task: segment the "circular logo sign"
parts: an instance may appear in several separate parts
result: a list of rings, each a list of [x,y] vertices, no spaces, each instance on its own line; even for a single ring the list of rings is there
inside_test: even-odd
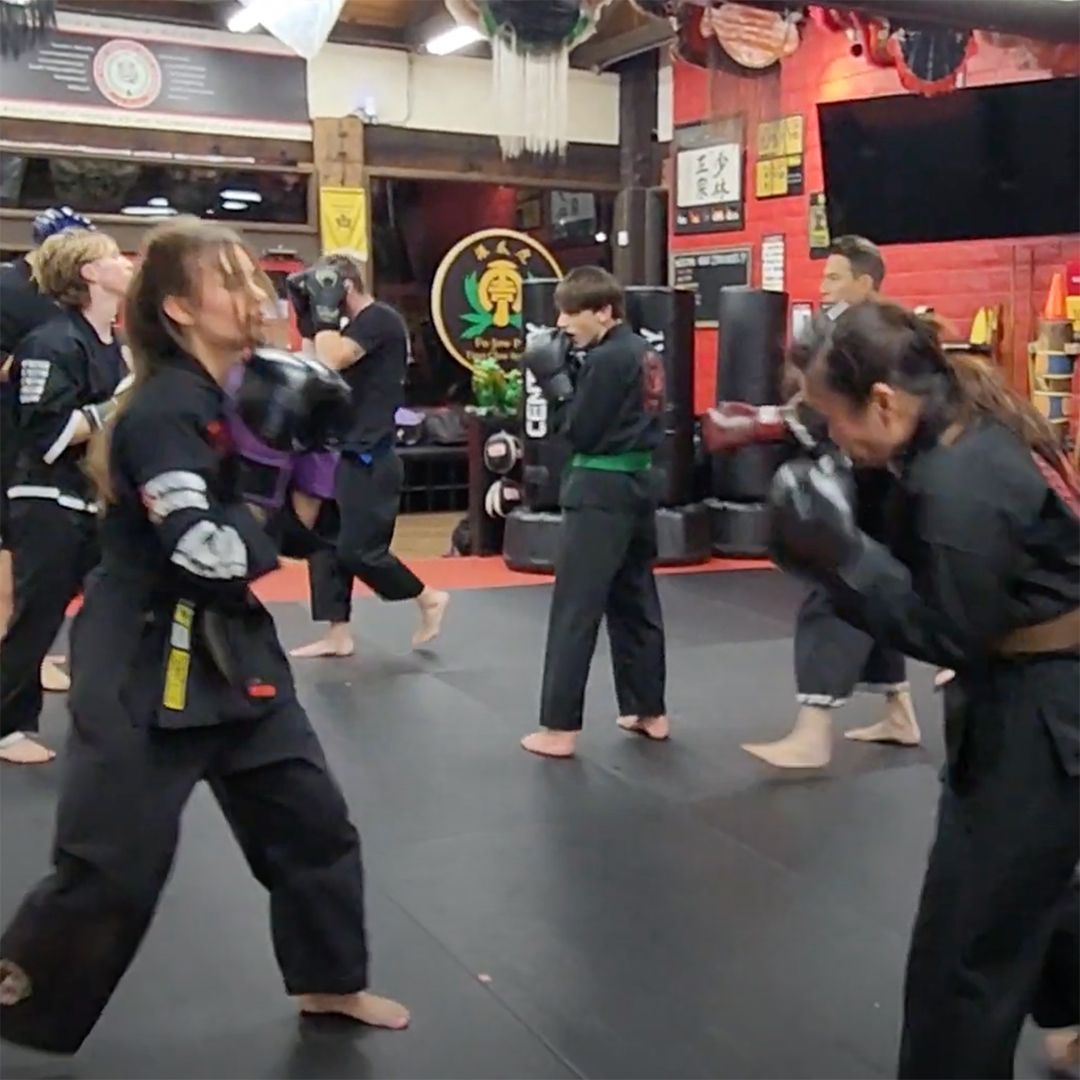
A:
[[[162,87],[162,72],[157,59],[151,51],[139,42],[125,39],[109,40],[99,49],[94,58],[93,71],[95,84],[103,95],[113,104],[123,108],[138,109],[147,107],[158,98]]]
[[[476,232],[458,242],[444,257],[436,272],[432,289],[433,320],[441,341],[458,362],[471,370],[482,361],[493,358],[508,365],[519,359],[526,345],[522,316],[522,284],[530,278],[562,278],[562,271],[552,254],[531,236],[508,229],[496,228]]]

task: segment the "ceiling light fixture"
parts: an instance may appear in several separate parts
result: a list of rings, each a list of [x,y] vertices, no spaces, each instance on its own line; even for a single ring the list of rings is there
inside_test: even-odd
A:
[[[237,9],[228,20],[227,27],[229,31],[239,33],[247,33],[260,25],[268,7],[266,0],[250,0],[245,5]]]
[[[480,31],[472,27],[463,25],[456,25],[428,39],[424,46],[425,50],[430,54],[440,56],[452,53],[468,47],[482,40],[484,36]]]
[[[220,199],[225,200],[238,201],[248,203],[261,203],[263,199],[262,195],[255,191],[235,189],[228,189],[220,192]]]
[[[250,204],[246,202],[233,200],[229,200],[222,203],[222,209],[229,211],[243,211],[248,209]]]
[[[165,217],[174,216],[178,213],[174,208],[154,205],[133,205],[122,208],[121,213],[126,216],[147,217]]]

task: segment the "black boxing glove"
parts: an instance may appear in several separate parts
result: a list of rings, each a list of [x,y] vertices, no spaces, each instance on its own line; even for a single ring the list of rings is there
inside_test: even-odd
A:
[[[311,306],[311,299],[307,290],[307,271],[298,271],[288,276],[286,280],[286,292],[295,312],[297,321],[297,326],[302,338],[313,339],[316,331]]]
[[[569,367],[571,344],[570,337],[559,331],[545,330],[529,335],[522,360],[524,367],[533,377],[548,401],[557,404],[568,400],[574,396],[574,386]]]
[[[317,264],[304,273],[304,288],[309,301],[309,309],[314,334],[324,330],[340,330],[346,292],[346,280],[334,267],[324,264]]]
[[[232,394],[233,405],[236,415],[253,435],[274,450],[297,452],[331,449],[341,444],[353,424],[353,412],[350,388],[342,377],[318,361],[273,348],[258,348],[245,363],[242,377]]]
[[[863,552],[867,539],[855,522],[854,499],[850,475],[830,457],[818,461],[796,460],[781,466],[774,476],[769,495],[771,513],[769,545],[770,555],[778,565],[796,575],[827,584],[838,580]]]

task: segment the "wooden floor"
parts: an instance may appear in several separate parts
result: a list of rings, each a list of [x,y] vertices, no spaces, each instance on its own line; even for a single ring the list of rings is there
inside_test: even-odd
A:
[[[443,557],[449,552],[451,533],[465,513],[457,511],[447,513],[409,514],[399,516],[391,549],[399,558],[406,559]]]

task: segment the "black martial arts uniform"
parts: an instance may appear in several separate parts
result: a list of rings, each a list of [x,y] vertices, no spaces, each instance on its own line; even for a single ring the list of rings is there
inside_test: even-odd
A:
[[[356,992],[368,985],[360,841],[295,689],[270,613],[250,594],[249,583],[277,567],[278,551],[240,497],[238,462],[224,433],[222,391],[194,360],[178,355],[135,391],[116,423],[111,449],[111,475],[116,497],[102,521],[102,562],[92,575],[72,632],[72,721],[56,828],[53,872],[28,895],[0,939],[0,957],[27,973],[31,994],[0,1012],[0,1031],[5,1039],[55,1052],[74,1053],[89,1033],[136,952],[173,864],[183,806],[199,780],[207,780],[257,879],[268,891],[273,948],[289,994]]]
[[[119,341],[104,342],[81,313],[69,308],[25,336],[17,347],[11,375],[17,393],[14,409],[19,451],[8,493],[15,605],[0,653],[0,736],[37,731],[42,699],[39,668],[63,623],[67,606],[81,589],[84,577],[98,560],[96,506],[91,484],[83,469],[88,443],[69,445],[82,408],[110,399],[126,370]]]
[[[24,257],[0,266],[0,361],[7,363],[24,337],[31,331],[54,317],[59,309],[53,300],[39,292],[33,281],[29,264]],[[15,404],[17,390],[9,369],[7,377],[0,381],[0,547],[8,547],[7,538],[9,526],[7,490],[13,479],[17,453],[17,433],[15,425]]]
[[[625,716],[655,717],[665,714],[665,644],[662,614],[655,583],[657,480],[651,469],[653,452],[663,441],[664,375],[662,360],[639,335],[620,322],[585,353],[573,398],[556,412],[555,425],[574,451],[560,494],[563,516],[549,619],[542,686],[540,726],[557,730],[580,730],[587,679],[601,620],[606,616],[619,712]]]
[[[319,552],[308,561],[313,620],[343,623],[350,620],[353,577],[358,577],[384,600],[395,601],[418,598],[425,585],[389,550],[394,533],[405,467],[395,452],[395,412],[402,403],[409,347],[407,327],[399,314],[389,305],[375,301],[355,317],[341,333],[364,350],[361,359],[342,372],[352,391],[356,421],[342,452],[336,480],[336,500],[340,511],[341,529],[336,552]]]
[[[957,672],[945,689],[946,770],[934,840],[908,957],[900,1076],[924,1078],[1011,1077],[1018,1032],[1054,959],[1048,952],[1080,853],[1080,614],[1080,537],[1077,518],[1056,490],[1068,490],[1013,434],[993,420],[980,420],[952,440],[920,437],[898,471],[904,505],[888,547],[870,543],[833,591],[838,613],[906,654]]]

